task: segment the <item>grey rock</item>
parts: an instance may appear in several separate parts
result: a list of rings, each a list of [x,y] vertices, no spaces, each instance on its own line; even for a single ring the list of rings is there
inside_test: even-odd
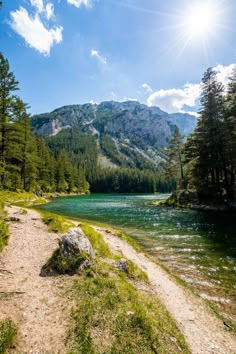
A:
[[[116,268],[121,271],[126,272],[128,269],[128,261],[125,259],[120,259],[119,261],[115,263]]]
[[[59,248],[55,251],[51,257],[47,262],[42,268],[40,272],[40,276],[44,277],[49,276],[55,276],[61,274],[66,274],[71,275],[78,274],[87,268],[91,267],[95,259],[95,255],[94,251],[90,242],[83,232],[80,228],[75,228],[63,236],[59,241]]]
[[[72,257],[80,255],[86,253],[91,259],[95,259],[95,254],[90,242],[83,232],[80,228],[77,228],[70,231],[60,239],[59,243],[60,251],[61,256],[66,257]]]

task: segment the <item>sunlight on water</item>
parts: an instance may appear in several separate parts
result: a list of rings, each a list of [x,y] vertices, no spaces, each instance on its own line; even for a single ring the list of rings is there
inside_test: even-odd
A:
[[[165,199],[167,195],[115,195],[96,194],[87,196],[55,198],[50,203],[40,208],[74,217],[101,222],[115,226],[135,238],[150,255],[164,264],[183,280],[194,288],[200,296],[214,303],[220,311],[232,319],[236,319],[236,285],[236,219],[228,215],[186,210],[180,210],[154,206],[150,203],[156,200]]]

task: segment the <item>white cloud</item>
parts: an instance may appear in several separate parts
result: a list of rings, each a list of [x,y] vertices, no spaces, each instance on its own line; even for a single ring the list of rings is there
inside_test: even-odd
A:
[[[185,112],[185,105],[192,108],[196,107],[200,98],[201,90],[201,83],[197,84],[187,83],[183,87],[178,89],[174,88],[165,90],[160,90],[153,92],[150,95],[147,100],[147,104],[150,106],[157,106],[168,113]],[[226,87],[233,70],[236,64],[232,64],[227,66],[219,65],[213,68],[217,73],[217,77],[219,81],[223,83]],[[196,115],[196,113],[192,112],[186,112],[192,114]],[[144,88],[145,83],[141,86]]]
[[[92,49],[90,53],[91,56],[96,58],[101,64],[106,65],[107,63],[107,59],[99,53],[99,51]]]
[[[32,6],[36,7],[38,13],[44,12],[43,11],[44,9],[43,0],[30,0]]]
[[[129,99],[124,98],[124,102],[125,101],[138,102],[138,99],[136,98],[127,98]]]
[[[67,0],[67,3],[73,5],[78,8],[80,8],[83,4],[86,8],[87,7],[91,6],[91,0]]]
[[[182,89],[176,89],[160,90],[153,93],[149,96],[147,102],[149,106],[158,106],[163,110],[169,113],[183,112],[184,106],[195,107],[199,98],[200,94],[200,84],[196,84],[186,83]]]
[[[54,5],[51,3],[47,3],[45,8],[45,12],[47,20],[53,19],[54,17]]]
[[[153,91],[151,87],[146,83],[144,83],[143,85],[142,83],[142,88],[146,90],[146,93],[152,93]]]
[[[26,9],[20,6],[19,10],[10,13],[11,19],[10,24],[14,31],[24,38],[24,39],[29,46],[37,50],[42,54],[49,55],[52,47],[55,43],[60,43],[62,40],[62,35],[63,27],[61,26],[56,27],[48,29],[46,28],[37,11],[34,16],[30,16]]]
[[[219,65],[217,65],[214,69],[217,73],[217,77],[219,81],[223,83],[225,87],[227,87],[229,80],[230,77],[236,64],[231,64],[227,66]]]

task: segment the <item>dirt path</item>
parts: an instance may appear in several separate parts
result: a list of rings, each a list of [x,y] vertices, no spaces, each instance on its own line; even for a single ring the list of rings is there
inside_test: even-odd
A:
[[[161,300],[165,305],[176,321],[178,326],[183,334],[193,354],[236,354],[236,338],[232,335],[224,330],[224,326],[222,321],[218,320],[201,300],[196,297],[189,291],[176,284],[167,273],[143,254],[139,253],[123,240],[109,232],[97,227],[94,227],[96,231],[100,232],[111,249],[115,253],[119,253],[133,262],[147,273],[153,287]]]
[[[22,354],[24,353],[45,354],[65,353],[64,339],[68,327],[67,320],[69,316],[70,307],[62,295],[65,289],[65,278],[61,277],[53,278],[43,278],[39,276],[40,270],[57,246],[58,235],[48,232],[47,226],[43,224],[38,213],[29,209],[27,215],[21,215],[18,208],[9,206],[8,211],[9,216],[20,218],[20,222],[12,222],[10,226],[11,235],[8,246],[0,256],[0,319],[10,318],[18,324],[19,332],[17,347],[11,352]]]

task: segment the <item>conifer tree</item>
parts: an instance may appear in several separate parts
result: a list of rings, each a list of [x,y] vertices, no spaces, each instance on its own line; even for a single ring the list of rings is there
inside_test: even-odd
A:
[[[178,128],[176,126],[175,128],[171,138],[168,149],[168,158],[166,166],[166,176],[168,180],[176,180],[178,183],[178,187],[183,188],[184,186],[184,179],[183,158],[183,137],[180,133]]]
[[[236,196],[236,189],[235,185],[236,181],[236,136],[236,65],[235,67],[229,81],[228,90],[225,102],[224,109],[225,107],[224,114],[224,169],[225,183],[228,196],[230,199],[234,199]]]
[[[10,122],[14,113],[13,110],[13,105],[14,99],[13,92],[18,89],[18,81],[16,81],[14,74],[10,72],[8,60],[4,58],[3,54],[0,52],[0,182],[2,187],[4,187],[6,180],[6,164],[7,136]]]
[[[223,133],[223,111],[223,94],[224,88],[222,84],[217,81],[216,72],[211,68],[209,68],[204,75],[202,81],[202,86],[201,103],[202,107],[198,121],[197,127],[194,132],[189,138],[185,147],[186,162],[193,161],[192,170],[192,178],[197,189],[201,193],[205,194],[210,193],[210,194],[221,193],[222,181],[221,174],[223,162],[222,159]]]

